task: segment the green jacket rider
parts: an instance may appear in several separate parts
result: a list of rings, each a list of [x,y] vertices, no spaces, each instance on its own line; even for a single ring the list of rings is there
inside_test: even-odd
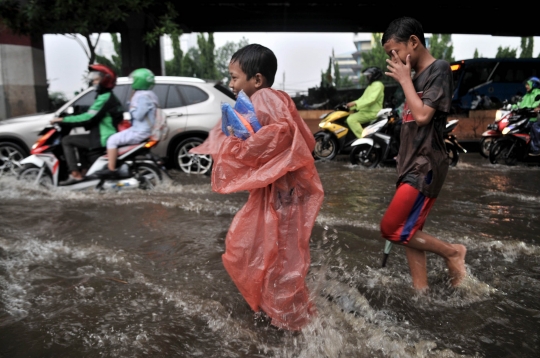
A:
[[[368,85],[363,94],[358,100],[347,103],[347,107],[356,112],[348,116],[347,123],[349,127],[358,138],[361,138],[363,130],[362,124],[368,123],[376,118],[378,113],[383,108],[384,92],[384,84],[378,80],[383,75],[380,69],[376,67],[369,67],[362,73],[367,77]]]
[[[521,101],[516,104],[512,105],[512,109],[531,108],[531,109],[540,107],[540,80],[536,77],[531,77],[526,81],[525,86],[527,93],[523,97]],[[538,121],[536,116],[529,119],[530,122],[534,122]]]

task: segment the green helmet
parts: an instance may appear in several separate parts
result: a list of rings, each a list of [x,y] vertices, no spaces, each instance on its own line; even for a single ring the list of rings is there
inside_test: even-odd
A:
[[[155,82],[155,78],[153,72],[148,69],[144,68],[140,68],[133,71],[129,76],[133,81],[132,85],[132,89],[137,90],[149,90],[154,86]]]

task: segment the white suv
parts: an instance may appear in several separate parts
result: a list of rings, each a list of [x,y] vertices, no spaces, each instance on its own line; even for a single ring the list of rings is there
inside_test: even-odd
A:
[[[200,156],[188,154],[189,150],[203,142],[211,128],[218,122],[221,116],[221,102],[227,102],[234,106],[235,100],[234,94],[225,86],[219,83],[211,83],[197,78],[165,76],[155,76],[156,84],[152,90],[156,93],[166,116],[170,131],[167,139],[159,143],[153,150],[157,154],[166,160],[167,166],[179,169],[186,173],[207,174],[211,171],[212,161],[211,156]],[[37,139],[39,133],[49,122],[53,117],[63,114],[76,114],[86,112],[95,99],[95,93],[93,89],[89,88],[69,101],[54,113],[32,115],[8,119],[0,122],[0,175],[11,172],[15,175],[18,170],[20,160],[29,155],[30,149]],[[113,91],[125,108],[125,118],[129,120],[128,106],[127,102],[131,93],[131,80],[126,77],[120,77]],[[85,133],[83,128],[76,128],[70,133],[75,134]]]

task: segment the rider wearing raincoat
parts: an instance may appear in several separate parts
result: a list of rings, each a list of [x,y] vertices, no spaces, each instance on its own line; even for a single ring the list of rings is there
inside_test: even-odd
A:
[[[531,77],[526,81],[525,85],[527,93],[523,96],[522,100],[518,103],[513,105],[512,109],[530,108],[536,110],[537,113],[540,108],[540,79],[536,77]],[[535,156],[540,155],[540,124],[537,120],[536,116],[529,119],[531,141],[530,144],[530,151],[529,155]]]
[[[222,257],[225,268],[253,311],[264,311],[274,326],[290,330],[299,330],[308,323],[315,310],[310,300],[305,280],[310,264],[309,242],[312,230],[323,200],[323,188],[314,164],[312,153],[315,143],[313,135],[298,113],[294,102],[286,93],[271,88],[277,68],[277,60],[272,51],[260,45],[252,44],[237,51],[232,57],[229,69],[231,76],[230,87],[237,96],[242,89],[253,104],[258,121],[262,127],[247,139],[243,140],[232,135],[226,136],[222,131],[221,121],[212,129],[207,140],[199,146],[190,150],[191,154],[211,154],[214,160],[212,175],[212,190],[223,194],[247,190],[249,194],[248,201],[233,219],[225,241],[225,253]]]
[[[356,112],[348,116],[347,123],[349,127],[358,138],[361,138],[363,130],[362,124],[368,123],[377,118],[378,112],[382,109],[384,97],[384,84],[378,80],[383,75],[380,69],[376,67],[368,67],[363,73],[369,83],[362,96],[355,101],[347,103],[347,107]]]

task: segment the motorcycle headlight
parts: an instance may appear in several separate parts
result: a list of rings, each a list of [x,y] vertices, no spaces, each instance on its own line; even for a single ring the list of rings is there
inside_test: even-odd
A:
[[[501,110],[497,110],[496,113],[495,118],[495,122],[497,122],[501,120],[502,116],[502,112]]]
[[[502,130],[502,134],[505,135],[509,133],[511,131],[512,127],[507,127]]]

